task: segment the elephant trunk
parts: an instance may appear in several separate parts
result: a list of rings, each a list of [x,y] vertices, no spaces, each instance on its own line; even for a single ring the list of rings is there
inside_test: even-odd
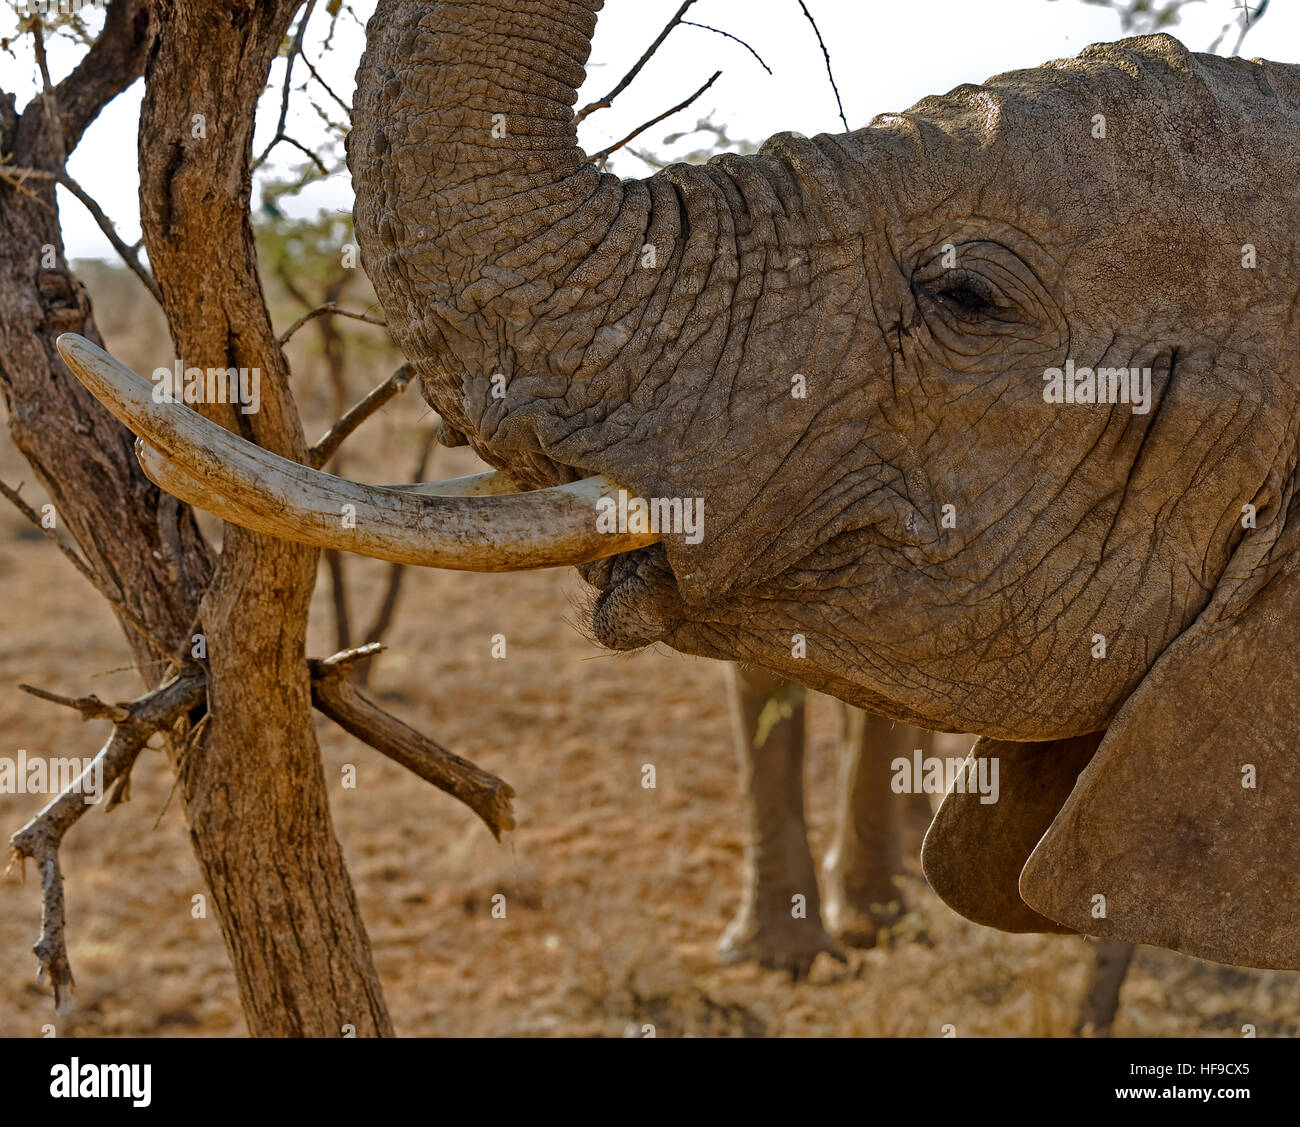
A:
[[[602,0],[379,0],[358,74],[348,158],[356,188],[355,227],[365,267],[384,306],[393,337],[421,376],[426,395],[457,429],[473,435],[479,411],[460,402],[475,385],[479,404],[492,393],[487,381],[503,366],[498,351],[484,349],[484,341],[499,342],[499,326],[518,324],[554,291],[587,250],[566,222],[598,196],[616,211],[617,179],[594,170],[577,144],[573,110]]]

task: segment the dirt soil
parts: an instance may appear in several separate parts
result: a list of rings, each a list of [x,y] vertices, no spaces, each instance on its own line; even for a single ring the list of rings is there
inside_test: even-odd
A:
[[[949,1024],[959,1036],[1069,1035],[1095,947],[1083,938],[1007,936],[959,919],[928,891],[914,861],[901,890],[912,908],[888,943],[838,964],[824,957],[808,982],[793,984],[780,973],[715,964],[714,945],[738,903],[741,885],[741,808],[721,664],[661,652],[608,656],[579,633],[584,587],[570,571],[504,576],[410,571],[397,624],[374,671],[372,689],[383,706],[516,786],[519,829],[500,845],[466,809],[319,718],[333,809],[397,1029],[404,1035],[639,1035],[648,1024],[661,1036],[939,1036]],[[132,801],[111,814],[91,810],[64,843],[70,951],[77,987],[71,1014],[57,1018],[47,988],[33,981],[41,905],[34,870],[0,881],[0,1036],[39,1036],[48,1022],[62,1035],[244,1035],[245,1028],[218,924],[192,909],[202,887],[164,755],[146,751],[134,773]],[[104,602],[15,511],[0,509],[0,755],[90,755],[106,728],[18,691],[19,683],[122,700],[141,691],[121,635]],[[1134,1036],[1240,1036],[1246,1024],[1264,1035],[1295,1035],[1300,1024],[1300,974],[1224,968],[1155,949],[1142,949],[1125,986],[1116,1034]],[[363,480],[392,482],[408,475],[428,414],[413,390],[351,441],[347,471]],[[831,701],[813,701],[809,814],[815,853],[825,853],[832,822],[838,726]],[[368,620],[385,578],[386,564],[348,560],[357,619]],[[33,502],[44,500],[6,436],[0,437],[0,474]],[[0,829],[11,834],[44,803],[38,795],[0,795]],[[334,650],[324,581],[313,618],[311,653]],[[122,357],[149,372],[139,332],[115,336],[109,316],[105,336]],[[430,472],[444,476],[476,469],[464,452],[439,450]],[[323,392],[303,383],[316,434],[324,425]],[[641,787],[644,764],[656,768],[657,788]],[[493,635],[506,637],[506,658],[492,658]],[[492,897],[505,895],[506,918],[493,918]],[[343,787],[347,765],[356,766],[356,787]]]

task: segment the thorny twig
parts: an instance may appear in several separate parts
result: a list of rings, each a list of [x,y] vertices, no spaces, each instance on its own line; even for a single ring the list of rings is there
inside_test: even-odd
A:
[[[772,70],[752,46],[744,40],[724,30],[704,24],[691,21],[682,21],[682,26],[686,26],[706,30],[725,37],[734,41],[745,47],[762,66],[769,75],[773,74]]]
[[[812,26],[823,54],[827,72],[836,99],[840,117],[846,131],[850,128],[844,113],[841,97],[833,75],[830,57],[817,24],[803,0],[798,0],[799,5],[808,21]]]
[[[588,158],[589,162],[599,164],[647,129],[675,113],[689,106],[709,89],[723,73],[719,70],[698,90],[682,102],[640,126],[618,142]]]
[[[27,179],[58,180],[58,175],[44,170],[4,165],[4,156],[0,154],[0,182],[4,182],[45,210],[49,210],[48,203],[24,185]]]

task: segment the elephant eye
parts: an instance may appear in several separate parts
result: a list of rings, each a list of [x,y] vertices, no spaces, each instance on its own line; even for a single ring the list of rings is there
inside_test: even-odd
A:
[[[965,270],[949,270],[924,287],[928,295],[936,302],[956,315],[969,319],[989,317],[997,313],[1002,303],[997,289],[983,276]]]
[[[989,303],[986,296],[978,291],[975,287],[968,284],[963,284],[939,291],[936,295],[940,300],[961,310],[974,313],[978,313],[988,311]]]

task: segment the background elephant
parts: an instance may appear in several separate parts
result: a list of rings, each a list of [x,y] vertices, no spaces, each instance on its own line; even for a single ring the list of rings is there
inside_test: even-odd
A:
[[[820,953],[839,954],[838,946],[869,948],[902,917],[907,905],[898,878],[907,872],[903,859],[917,851],[941,797],[912,790],[898,793],[892,785],[896,759],[909,760],[917,748],[925,756],[964,757],[972,737],[934,733],[871,715],[841,703],[839,802],[833,840],[819,886],[805,821],[804,765],[808,726],[803,688],[753,666],[734,664],[729,671],[734,737],[746,802],[745,882],[741,905],[719,944],[726,961],[749,959],[802,977]],[[1108,1037],[1118,1011],[1120,992],[1134,953],[1132,944],[1108,940],[1100,942],[1073,1031]],[[798,912],[792,907],[796,897],[803,897]]]
[[[730,669],[734,739],[746,801],[746,879],[741,905],[721,941],[722,955],[729,960],[756,958],[761,964],[805,974],[818,953],[836,951],[835,940],[852,947],[874,947],[879,930],[896,922],[903,912],[903,893],[895,881],[903,872],[904,851],[917,850],[932,813],[931,802],[925,794],[895,794],[890,789],[891,762],[898,755],[910,757],[915,747],[932,748],[935,734],[840,706],[840,790],[834,841],[826,857],[820,889],[805,820],[804,766],[808,730],[803,688],[755,667],[737,664]],[[961,748],[952,754],[964,754],[963,737],[938,737]],[[798,913],[792,907],[795,897],[804,897]]]

